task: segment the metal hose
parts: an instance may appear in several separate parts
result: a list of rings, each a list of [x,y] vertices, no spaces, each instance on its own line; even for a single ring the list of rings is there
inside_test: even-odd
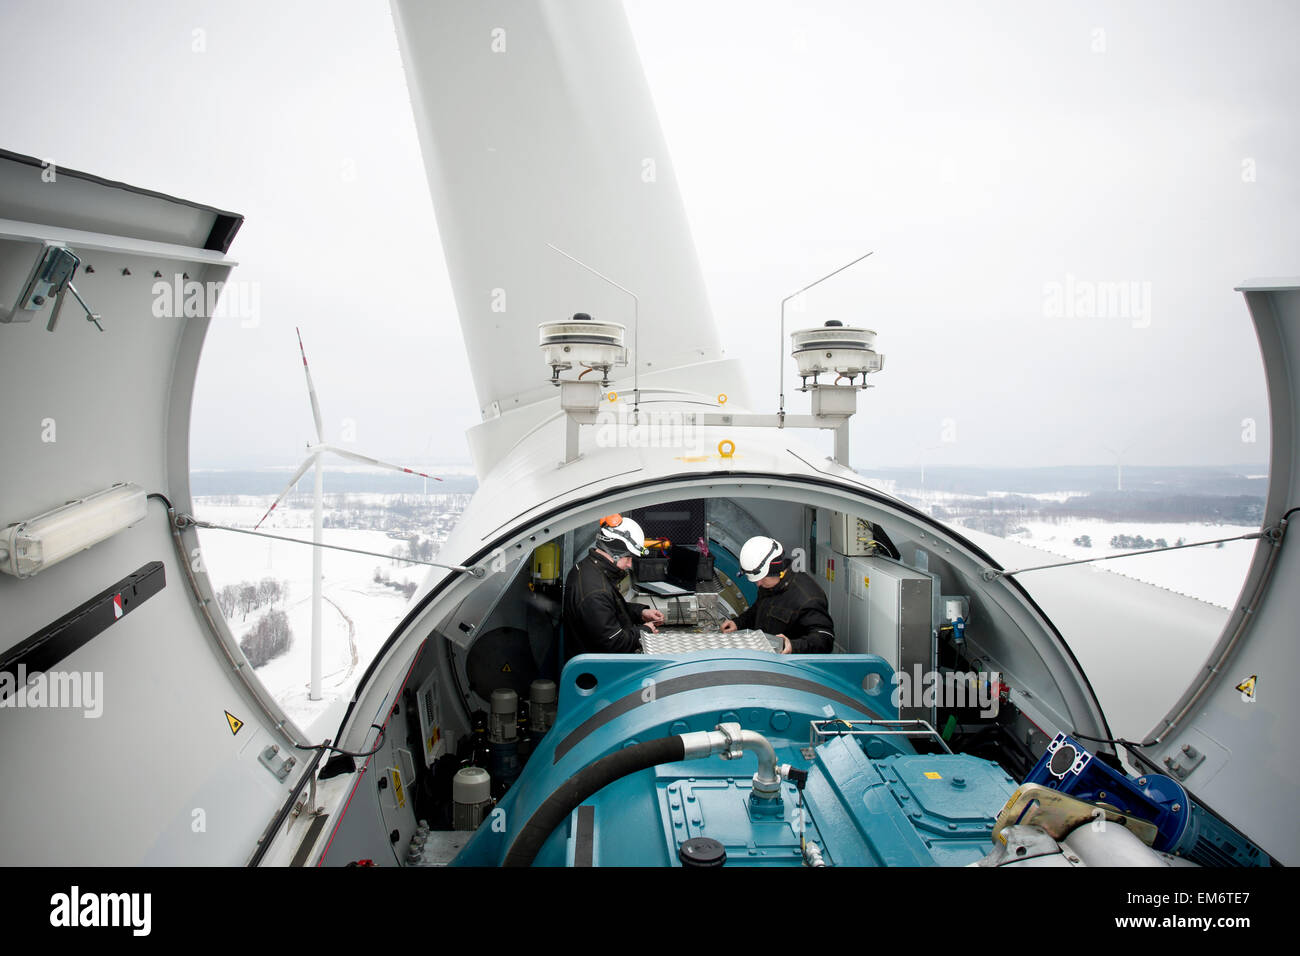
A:
[[[779,799],[781,783],[774,748],[762,734],[741,729],[738,723],[719,724],[717,730],[696,732],[657,739],[619,750],[585,767],[563,784],[544,801],[519,831],[505,854],[503,867],[530,866],[547,838],[580,804],[612,782],[639,771],[662,764],[720,754],[726,759],[735,759],[751,751],[758,757],[759,767],[753,778],[753,796],[768,800]]]

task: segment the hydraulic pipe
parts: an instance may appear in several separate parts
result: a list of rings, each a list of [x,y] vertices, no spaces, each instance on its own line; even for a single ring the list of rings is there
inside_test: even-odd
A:
[[[686,759],[720,754],[726,759],[737,759],[746,751],[756,753],[759,767],[753,778],[753,792],[756,797],[769,798],[779,795],[780,782],[775,751],[769,741],[762,735],[752,731],[742,730],[737,723],[719,724],[717,730],[690,733],[681,735],[686,749]]]

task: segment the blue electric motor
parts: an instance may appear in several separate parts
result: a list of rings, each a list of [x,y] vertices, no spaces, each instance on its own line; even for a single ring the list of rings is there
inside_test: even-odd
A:
[[[1249,866],[1268,865],[1269,858],[1260,848],[1193,802],[1179,782],[1160,773],[1131,778],[1104,763],[1073,737],[1060,732],[1051,742],[1042,756],[1023,782],[1047,786],[1087,802],[1105,804],[1123,813],[1154,824],[1158,830],[1153,846],[1155,850],[1184,857],[1205,866]]]

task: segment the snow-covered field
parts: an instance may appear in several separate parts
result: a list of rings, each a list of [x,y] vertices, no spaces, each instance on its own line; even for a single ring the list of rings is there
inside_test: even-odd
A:
[[[1098,563],[1107,570],[1228,608],[1235,602],[1247,573],[1257,541],[1229,541],[1220,548],[1214,545],[1126,557]],[[1153,541],[1162,538],[1172,546],[1181,537],[1186,543],[1227,538],[1259,530],[1255,527],[1196,523],[1114,522],[1091,519],[1072,519],[1059,523],[1037,519],[1017,521],[1027,532],[1008,536],[1012,540],[1071,559],[1092,558],[1129,553],[1130,549],[1111,548],[1109,542],[1116,535],[1139,536]],[[1074,540],[1086,535],[1091,538],[1092,547],[1073,544]],[[1025,577],[1026,586],[1032,588],[1032,578]]]
[[[266,687],[308,736],[319,740],[334,733],[359,678],[405,612],[409,600],[399,591],[373,580],[376,567],[394,581],[422,582],[430,568],[384,558],[330,550],[323,551],[322,657],[322,701],[308,700],[310,669],[312,547],[216,529],[199,531],[204,563],[216,591],[225,585],[269,577],[288,582],[288,598],[276,607],[286,610],[294,638],[288,651],[255,671]],[[239,505],[215,505],[199,497],[195,502],[197,518],[214,523],[251,528],[273,500],[273,496],[243,496]],[[386,554],[403,543],[380,531],[324,528],[324,543]],[[280,506],[259,530],[304,541],[311,541],[311,509]],[[266,610],[265,606],[244,616],[237,612],[227,619],[236,638],[241,640]],[[350,495],[381,503],[383,495]]]
[[[1186,543],[1227,538],[1259,530],[1253,526],[1188,522],[1114,521],[1073,517],[1059,521],[1030,516],[1008,515],[1010,526],[1026,529],[1024,533],[1008,535],[1009,539],[1069,559],[1096,558],[1140,549],[1110,548],[1110,540],[1117,535],[1138,536],[1154,541],[1163,538],[1171,546],[1181,537]],[[1097,565],[1109,571],[1193,597],[1225,608],[1233,606],[1247,573],[1257,541],[1231,541],[1220,548],[1214,545],[1103,561]],[[891,481],[879,482],[872,480],[876,486],[889,485],[888,491],[930,512],[937,508],[958,508],[972,501],[1008,496],[1009,492],[990,492],[984,496],[902,487]],[[1077,492],[1014,493],[1044,502],[1059,502],[1085,493]],[[1074,545],[1074,540],[1086,535],[1091,539],[1092,547]],[[960,527],[962,519],[945,519]],[[1026,578],[1026,585],[1032,589],[1032,578]]]

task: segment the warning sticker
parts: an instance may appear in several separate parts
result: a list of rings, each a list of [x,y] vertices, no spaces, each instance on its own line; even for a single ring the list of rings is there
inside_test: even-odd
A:
[[[400,771],[396,767],[389,770],[393,785],[396,804],[399,809],[405,807],[405,798]]]
[[[925,778],[937,780],[942,779],[942,775],[937,772],[931,771],[927,771],[923,774]]]
[[[243,721],[233,716],[230,712],[226,711],[225,715],[233,735],[237,734],[243,725]]]
[[[512,669],[509,663],[507,662],[502,665],[501,672],[504,673],[512,673]]]
[[[1255,702],[1256,694],[1257,675],[1252,675],[1234,688],[1241,693],[1243,701],[1248,702]]]
[[[120,593],[114,595],[113,599],[114,619],[119,619],[123,616],[124,612],[122,596]]]

